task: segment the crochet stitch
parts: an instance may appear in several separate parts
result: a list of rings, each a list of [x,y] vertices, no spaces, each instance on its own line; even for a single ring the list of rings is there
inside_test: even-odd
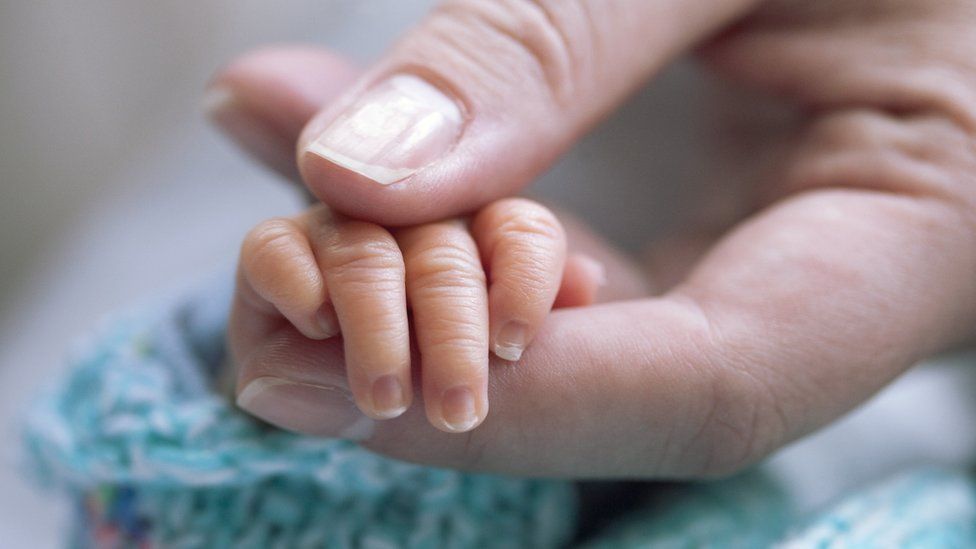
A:
[[[271,428],[245,415],[210,388],[223,356],[223,331],[229,299],[225,291],[209,291],[184,299],[164,302],[109,322],[78,356],[64,385],[42,402],[29,421],[27,441],[34,462],[45,479],[67,486],[76,496],[79,520],[74,534],[77,545],[160,547],[556,547],[569,541],[575,520],[575,494],[569,482],[518,479],[418,466],[378,456],[346,441],[309,438]]]
[[[33,410],[25,433],[29,462],[46,482],[67,488],[76,501],[77,514],[71,542],[74,547],[249,547],[490,548],[568,546],[572,541],[578,505],[572,483],[473,474],[413,465],[375,455],[350,442],[303,437],[266,426],[240,412],[211,388],[224,357],[224,331],[231,279],[224,275],[185,297],[165,300],[108,321],[77,354],[64,381]],[[760,469],[729,480],[664,486],[646,485],[650,497],[625,513],[583,546],[596,548],[661,547],[976,547],[976,471],[920,469],[844,495],[839,502],[811,516],[796,512],[788,491]]]

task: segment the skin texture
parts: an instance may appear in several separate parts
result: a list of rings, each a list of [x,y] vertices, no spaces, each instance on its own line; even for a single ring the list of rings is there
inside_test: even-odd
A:
[[[495,3],[454,2],[436,12],[349,89],[314,106],[280,101],[276,113],[317,111],[303,133],[281,140],[286,149],[299,139],[298,165],[313,193],[342,210],[386,225],[425,222],[475,208],[521,188],[589,128],[676,54],[694,48],[702,62],[724,78],[791,105],[798,119],[787,135],[775,134],[779,160],[740,193],[750,208],[725,231],[695,230],[686,239],[697,253],[667,261],[667,250],[682,249],[680,236],[649,263],[667,266],[654,295],[553,312],[515,369],[491,367],[489,393],[494,411],[479,428],[460,438],[432,430],[414,410],[377,426],[362,443],[378,451],[417,462],[526,474],[581,477],[701,477],[732,473],[849,411],[922,358],[971,339],[976,319],[976,52],[973,3],[960,0],[771,1],[765,2],[599,2],[538,2]],[[433,75],[467,107],[464,133],[449,155],[401,184],[374,186],[301,154],[303,144],[353,96],[395,66]],[[239,371],[244,380],[288,367],[290,377],[314,380],[344,367],[336,343],[310,341],[289,328],[268,335]],[[273,75],[266,59],[293,55],[286,48],[238,61],[236,89],[270,90],[330,81],[329,74]],[[608,265],[609,287],[621,276]],[[751,162],[765,142],[740,159]],[[520,33],[536,24],[545,32]],[[466,44],[478,44],[483,53],[468,51]]]
[[[593,303],[602,273],[592,271],[600,265],[586,256],[574,255],[567,260],[565,234],[553,212],[527,199],[507,199],[492,203],[474,216],[470,232],[463,220],[431,223],[390,232],[377,225],[349,219],[317,204],[298,216],[264,221],[247,234],[242,245],[228,338],[234,363],[245,363],[258,343],[283,326],[290,326],[310,340],[324,340],[342,334],[349,389],[363,414],[379,421],[396,417],[409,408],[413,397],[410,352],[409,305],[418,352],[423,356],[422,383],[427,416],[432,425],[449,433],[474,429],[487,416],[488,353],[494,325],[517,321],[526,328],[526,346],[559,297],[559,307],[580,306]]]

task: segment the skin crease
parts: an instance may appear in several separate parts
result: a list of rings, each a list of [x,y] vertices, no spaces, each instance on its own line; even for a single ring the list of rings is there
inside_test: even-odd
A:
[[[474,215],[469,228],[464,220],[426,224],[389,233],[379,226],[346,218],[319,204],[296,216],[265,221],[248,233],[242,245],[229,335],[234,362],[246,360],[252,346],[283,325],[291,325],[305,337],[321,341],[342,333],[349,388],[363,414],[378,420],[393,418],[411,405],[411,367],[407,312],[409,305],[417,346],[426,359],[422,378],[429,422],[442,430],[453,432],[460,430],[444,411],[442,392],[459,386],[473,390],[475,416],[463,421],[465,431],[477,426],[487,413],[487,368],[490,334],[513,319],[524,323],[530,340],[554,305],[564,307],[591,305],[602,274],[592,270],[593,260],[576,255],[567,259],[564,229],[551,211],[531,201],[519,198],[496,201]],[[405,399],[383,393],[378,404],[373,384],[386,375],[396,379]]]
[[[386,454],[425,463],[524,474],[579,477],[686,478],[729,474],[833,420],[860,403],[919,360],[971,337],[976,314],[976,81],[975,11],[970,2],[889,0],[803,2],[794,0],[767,2],[715,15],[717,20],[669,27],[651,61],[620,60],[607,86],[618,92],[581,108],[588,116],[535,138],[545,143],[512,160],[521,173],[504,172],[497,187],[460,188],[440,204],[461,211],[485,203],[486,193],[509,194],[537,172],[525,166],[545,166],[574,139],[675,52],[695,43],[702,60],[725,78],[791,104],[801,116],[782,161],[748,192],[756,209],[704,249],[704,255],[676,277],[677,283],[660,296],[553,312],[516,369],[491,364],[491,415],[479,428],[463,436],[445,435],[427,426],[421,412],[412,409],[398,419],[380,423],[365,445]],[[342,357],[334,342],[314,342],[284,327],[257,345],[240,372],[244,380],[287,369],[290,376],[313,378],[318,370],[342,370]],[[465,130],[489,135],[465,145],[494,155],[521,126],[487,115]],[[365,187],[355,205],[372,204],[376,220],[410,189]],[[591,77],[603,50],[580,38],[567,66]],[[292,85],[244,59],[236,70],[252,75],[246,86],[273,88]],[[638,15],[621,24],[607,8],[592,28],[628,25],[618,36],[638,44],[629,31],[642,26]],[[558,96],[541,109],[528,92],[524,109],[539,108],[526,124],[558,115]],[[414,189],[428,200],[439,172],[435,170]],[[468,166],[463,173],[480,182],[480,166]],[[580,92],[580,103],[592,100],[592,90]],[[559,28],[576,37],[579,28],[569,25]],[[494,133],[489,124],[514,124]],[[494,93],[507,98],[504,82]],[[392,56],[413,55],[408,47]],[[303,168],[306,178],[322,175]]]

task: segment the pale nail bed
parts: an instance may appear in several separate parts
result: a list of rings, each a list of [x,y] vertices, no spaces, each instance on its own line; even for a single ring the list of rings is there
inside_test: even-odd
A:
[[[504,360],[509,361],[515,361],[519,360],[526,346],[528,334],[526,326],[518,322],[507,322],[499,331],[495,338],[495,342],[493,348],[495,355]]]
[[[374,381],[372,388],[372,397],[373,411],[376,417],[380,419],[389,419],[397,417],[406,411],[407,407],[406,400],[406,395],[403,387],[398,378],[393,375],[385,375]]]
[[[300,383],[276,377],[266,376],[251,380],[238,395],[237,403],[240,408],[269,423],[285,429],[312,435],[334,437],[360,441],[370,437],[374,429],[374,421],[362,414],[356,407],[350,394],[337,387]]]
[[[441,397],[441,412],[445,428],[453,432],[465,432],[471,429],[479,422],[474,395],[468,387],[455,387],[444,392]]]
[[[391,77],[369,90],[334,120],[306,146],[305,151],[323,158],[383,185],[388,185],[405,179],[440,157],[452,147],[460,134],[463,121],[462,113],[457,103],[437,88],[416,76],[400,73]]]

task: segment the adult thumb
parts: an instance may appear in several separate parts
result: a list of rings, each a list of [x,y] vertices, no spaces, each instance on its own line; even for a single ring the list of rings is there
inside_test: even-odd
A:
[[[748,10],[758,0],[457,0],[442,3],[410,31],[340,99],[327,105],[306,127],[299,142],[298,165],[309,189],[330,206],[349,215],[387,225],[417,224],[469,211],[493,199],[513,194],[548,168],[562,152],[672,58]]]

